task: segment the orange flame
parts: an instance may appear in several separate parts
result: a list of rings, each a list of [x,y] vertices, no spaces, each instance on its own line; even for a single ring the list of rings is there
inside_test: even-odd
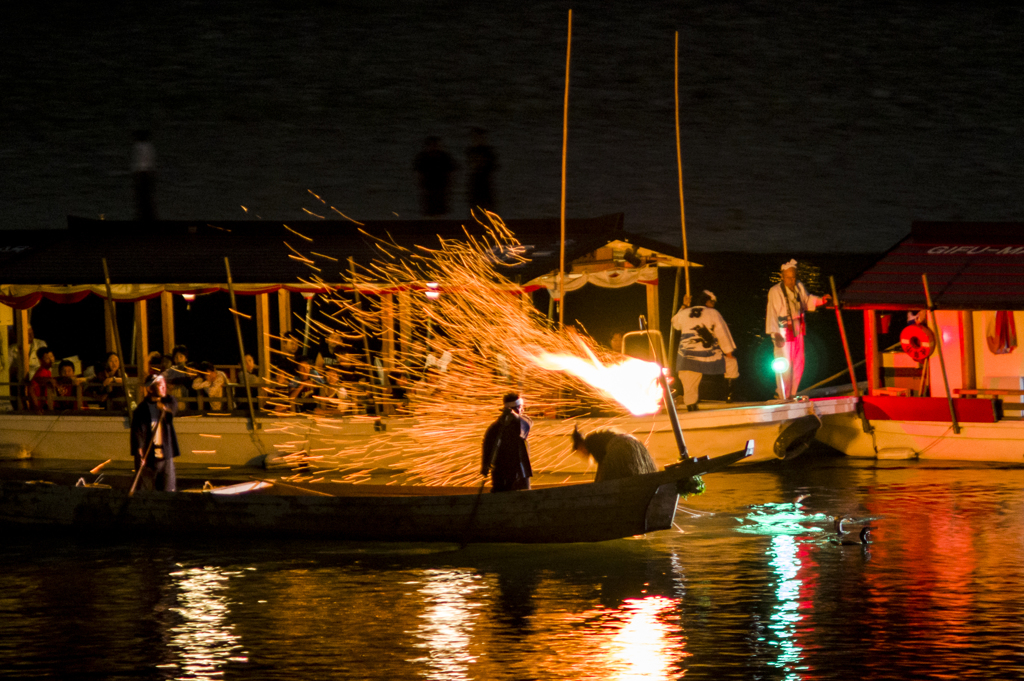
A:
[[[572,355],[542,351],[535,354],[524,353],[527,359],[543,369],[554,371],[563,371],[581,380],[615,400],[636,416],[656,413],[660,410],[663,394],[659,382],[660,365],[630,357],[612,365],[605,365],[588,351],[589,359]]]

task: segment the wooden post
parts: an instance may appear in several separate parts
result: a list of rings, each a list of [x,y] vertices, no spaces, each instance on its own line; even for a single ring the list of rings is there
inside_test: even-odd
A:
[[[269,305],[269,294],[264,293],[256,295],[257,346],[256,357],[260,378],[268,379],[271,360],[270,335],[269,322],[270,318]]]
[[[959,434],[960,430],[951,393],[944,359],[943,342],[940,328],[935,315],[935,309],[932,303],[926,274],[922,274],[922,280],[926,298],[927,307],[930,314],[935,334],[940,363],[940,367],[945,388],[952,426],[954,434]]]
[[[112,313],[112,305],[104,305],[105,344],[106,352],[117,352],[115,338],[115,328]]]
[[[864,319],[865,349],[866,370],[868,383],[868,395],[872,394],[880,388],[879,373],[882,365],[881,356],[878,347],[878,320],[877,313],[873,310],[864,310]]]
[[[28,334],[29,326],[29,311],[26,309],[18,309],[15,314],[17,344],[19,356],[18,381],[22,381],[28,377],[29,369],[31,345]]]
[[[115,350],[119,358],[120,374],[122,381],[122,386],[125,397],[127,413],[130,421],[133,414],[133,404],[131,392],[129,386],[124,357],[117,328],[115,304],[113,296],[110,277],[106,259],[102,258],[105,280],[107,299],[107,305],[113,331]]]
[[[660,316],[659,293],[657,282],[654,284],[645,284],[647,304],[647,318],[649,325],[649,329],[653,331],[660,331]]]
[[[390,369],[394,367],[395,344],[394,329],[394,294],[386,293],[381,295],[381,318],[382,328],[383,356],[382,360],[386,368]]]
[[[290,300],[290,292],[282,287],[278,292],[278,335],[283,337],[287,331],[292,329],[291,309]]]
[[[252,430],[254,434],[257,428],[257,423],[255,419],[255,407],[250,385],[250,374],[245,370],[244,363],[244,358],[245,354],[243,340],[238,313],[230,268],[229,260],[227,256],[224,258],[227,281],[231,303],[231,312],[234,319],[234,323],[236,330],[240,361],[244,386],[249,410]],[[225,392],[231,392],[226,387]],[[259,444],[258,440],[254,439],[255,443]]]
[[[830,285],[843,347],[853,388],[854,397],[860,397],[860,393],[858,387],[850,349],[841,312],[839,299],[837,293],[834,281],[834,277],[829,276]]]
[[[404,358],[400,365],[413,360],[412,343],[413,322],[412,315],[412,297],[411,292],[406,290],[398,292],[398,309],[400,337],[400,346],[399,357]]]
[[[969,310],[960,311],[961,360],[962,388],[967,389],[976,389],[976,371],[974,341],[974,333],[973,312]]]
[[[149,352],[148,333],[148,319],[147,300],[141,300],[134,303],[135,311],[135,325],[137,363],[137,374],[141,385],[145,378],[149,372],[149,365],[148,356]]]
[[[163,354],[170,355],[172,350],[175,345],[175,328],[173,306],[173,293],[168,291],[163,291],[160,298],[161,312],[162,344],[162,350]]]

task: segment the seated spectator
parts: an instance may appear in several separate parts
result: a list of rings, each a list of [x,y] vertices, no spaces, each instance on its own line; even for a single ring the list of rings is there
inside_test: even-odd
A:
[[[74,363],[66,359],[60,362],[58,366],[58,376],[55,381],[56,395],[61,398],[65,398],[55,403],[55,409],[70,409],[75,407],[74,400],[76,396],[76,390],[77,386],[87,382],[88,378],[75,376]]]
[[[164,370],[162,366],[164,355],[159,351],[154,350],[148,354],[148,375],[154,375],[160,373]]]
[[[290,400],[297,400],[310,399],[315,395],[320,386],[324,385],[324,381],[319,374],[312,366],[310,359],[304,355],[299,355],[296,361],[296,370],[294,375],[290,377],[287,387]],[[295,403],[295,410],[305,412],[315,409],[315,403]]]
[[[53,364],[55,360],[54,354],[48,347],[44,346],[37,349],[37,356],[39,364],[28,383],[27,390],[27,395],[30,408],[40,413],[49,408],[49,399],[55,392],[55,386],[51,370]]]
[[[253,355],[246,353],[243,358],[242,371],[248,375],[250,389],[254,406],[258,409],[258,401],[259,393],[258,386],[262,386],[262,380],[259,374],[259,368],[256,364]],[[247,409],[247,400],[245,390],[245,377],[240,374],[236,382],[238,385],[234,389],[235,408]]]
[[[283,375],[287,381],[287,376],[295,373],[297,361],[302,354],[301,349],[301,334],[295,330],[289,330],[281,338],[280,347],[280,351],[274,354],[271,362],[272,366],[279,375]]]
[[[196,373],[188,366],[188,348],[183,345],[177,345],[172,350],[171,357],[172,365],[162,372],[168,389],[168,393],[180,401],[186,400],[191,396],[190,389]],[[187,408],[187,401],[179,408]]]
[[[224,398],[228,379],[225,373],[215,368],[213,364],[207,361],[202,361],[198,368],[198,374],[192,383],[192,389],[209,399],[209,408],[215,411],[221,411],[226,405]]]
[[[104,408],[109,409],[116,408],[114,402],[119,401],[123,402],[125,395],[120,372],[120,359],[116,352],[108,352],[103,364],[99,366],[89,384],[89,395]]]
[[[342,383],[340,373],[337,368],[328,365],[324,369],[324,383],[319,390],[320,402],[324,410],[329,411],[347,412],[354,408],[354,402],[350,397],[347,387]]]

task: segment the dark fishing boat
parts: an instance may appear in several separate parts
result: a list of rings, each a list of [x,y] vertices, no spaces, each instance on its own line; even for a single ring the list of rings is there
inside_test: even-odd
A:
[[[173,493],[141,491],[130,497],[127,490],[95,485],[74,486],[43,481],[8,480],[0,482],[0,521],[1,525],[74,529],[102,535],[149,533],[159,536],[268,537],[272,536],[369,541],[558,543],[603,541],[671,528],[681,487],[695,476],[713,472],[751,455],[752,442],[745,450],[722,456],[687,459],[656,473],[597,483],[567,484],[499,494],[478,494],[476,488],[440,488],[405,486],[370,486],[335,483],[307,483],[301,487],[271,483],[236,485],[230,490]]]

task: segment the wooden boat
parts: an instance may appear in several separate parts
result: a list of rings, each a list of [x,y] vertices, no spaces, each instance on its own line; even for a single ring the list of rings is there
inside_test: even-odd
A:
[[[510,493],[479,494],[477,488],[446,488],[346,485],[335,483],[305,484],[300,492],[292,486],[252,484],[236,494],[218,494],[216,490],[174,493],[141,491],[130,497],[125,489],[91,485],[76,486],[39,481],[0,480],[0,524],[7,526],[62,528],[102,535],[139,533],[159,537],[179,535],[190,537],[270,536],[369,541],[562,543],[603,541],[671,528],[679,495],[678,485],[700,475],[717,471],[752,454],[753,442],[746,449],[725,456],[693,458],[676,463],[659,472],[606,482],[560,485]]]
[[[824,415],[817,439],[851,456],[884,459],[937,459],[1019,463],[1024,446],[1024,353],[1017,346],[1013,329],[1024,325],[1024,240],[1020,223],[914,223],[911,233],[874,265],[848,284],[841,294],[845,309],[863,309],[868,393],[860,398],[857,410]],[[904,322],[908,314],[932,309],[926,324],[907,324],[894,351],[880,349],[895,339],[883,333],[887,321]],[[922,274],[927,276],[929,293],[927,297]]]

